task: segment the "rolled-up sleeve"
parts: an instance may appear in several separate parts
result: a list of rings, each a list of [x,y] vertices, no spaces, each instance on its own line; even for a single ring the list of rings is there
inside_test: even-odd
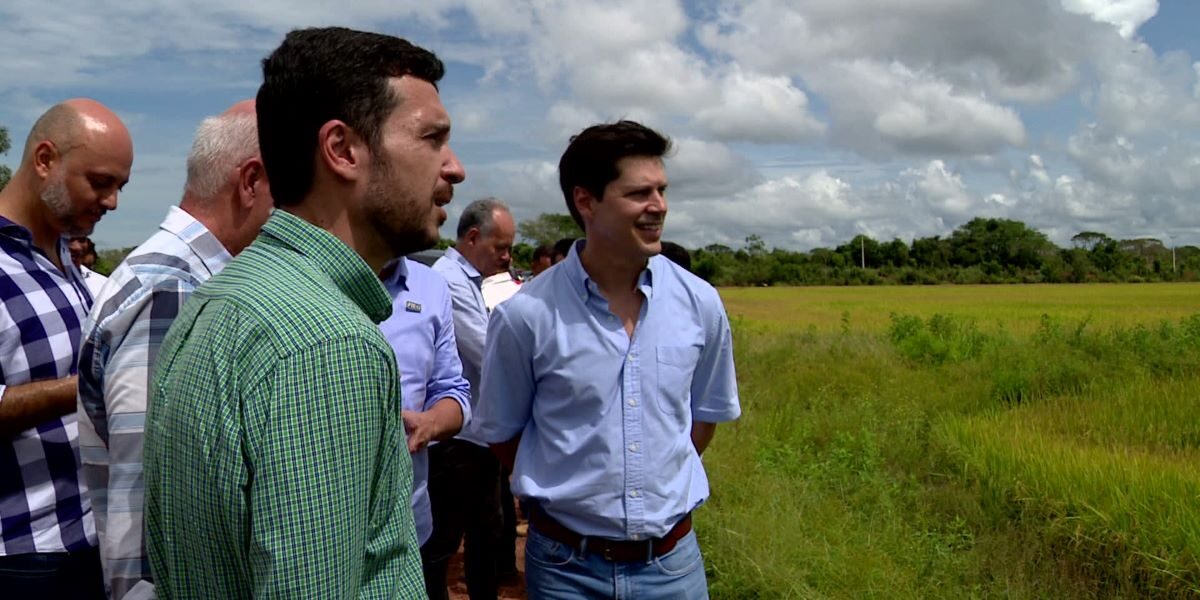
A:
[[[476,411],[476,427],[487,443],[501,443],[511,440],[523,431],[530,418],[535,387],[530,350],[531,341],[528,328],[514,326],[508,312],[515,304],[511,300],[493,310],[487,334],[487,345],[481,381],[480,399]]]
[[[448,291],[443,297],[438,319],[434,352],[434,362],[428,385],[424,407],[426,411],[442,399],[449,397],[458,402],[462,411],[464,426],[471,421],[472,415],[470,403],[470,385],[463,375],[455,331],[452,303]]]

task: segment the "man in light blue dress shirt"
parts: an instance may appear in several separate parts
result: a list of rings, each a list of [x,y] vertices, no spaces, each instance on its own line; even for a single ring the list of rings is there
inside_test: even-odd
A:
[[[434,530],[428,553],[441,567],[440,573],[431,568],[431,575],[444,583],[447,563],[465,537],[464,566],[470,600],[493,600],[498,594],[498,562],[511,562],[511,546],[506,560],[501,558],[502,529],[503,525],[500,488],[500,465],[471,422],[456,437],[430,449],[430,495],[432,503]],[[483,279],[509,270],[515,225],[507,205],[494,197],[473,202],[465,208],[457,226],[457,242],[432,266],[448,283],[453,304],[455,333],[464,376],[470,382],[473,411],[478,407],[478,385],[483,360],[489,313],[481,288]],[[448,596],[431,594],[431,600],[440,600]]]
[[[434,529],[428,487],[428,444],[433,441],[447,440],[459,432],[463,424],[470,421],[470,387],[463,375],[457,349],[450,292],[445,280],[429,267],[407,258],[392,261],[382,272],[381,278],[393,302],[392,315],[379,326],[395,353],[401,380],[402,415],[413,466],[413,488],[412,509],[425,572],[427,594],[434,597],[445,592],[444,572],[439,586],[430,570],[436,568],[426,547]]]
[[[526,284],[518,294],[492,312],[475,425],[503,462],[514,462],[513,489],[529,513],[531,527],[526,543],[526,580],[530,598],[707,598],[702,556],[691,527],[691,513],[707,499],[710,490],[700,457],[720,423],[740,416],[729,323],[717,290],[660,255],[667,182],[662,159],[671,146],[667,139],[640,124],[624,121],[590,127],[574,138],[560,161],[560,181],[569,210],[586,233],[564,260]]]

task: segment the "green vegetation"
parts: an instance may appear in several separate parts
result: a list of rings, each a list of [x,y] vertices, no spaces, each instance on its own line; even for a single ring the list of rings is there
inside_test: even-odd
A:
[[[1200,379],[1200,286],[1188,284],[1088,287],[1086,297],[1074,286],[750,289],[721,290],[733,320],[744,416],[736,425],[721,428],[705,459],[714,495],[697,516],[714,598],[947,598],[980,597],[1049,598],[1181,596],[1200,594],[1200,414],[1196,410]]]
[[[583,231],[570,215],[542,213],[536,219],[523,220],[518,225],[518,234],[533,247],[543,244],[553,244],[562,238],[583,238]]]
[[[919,285],[941,284],[1142,282],[1153,281],[1195,281],[1200,279],[1200,247],[1167,248],[1160,240],[1149,238],[1115,240],[1100,232],[1083,232],[1073,237],[1070,248],[1058,248],[1041,233],[1020,222],[1006,219],[974,218],[945,237],[916,238],[909,243],[899,239],[883,242],[861,235],[835,248],[817,248],[805,253],[779,249],[768,250],[763,240],[752,234],[740,250],[717,244],[691,251],[695,273],[718,286],[813,285]]]
[[[9,134],[6,127],[0,126],[0,156],[5,154],[11,149],[11,144]],[[9,166],[0,164],[0,191],[6,186],[11,177],[12,172]]]

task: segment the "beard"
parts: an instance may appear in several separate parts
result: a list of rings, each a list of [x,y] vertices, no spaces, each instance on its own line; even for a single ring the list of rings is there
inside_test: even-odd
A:
[[[365,216],[392,250],[395,256],[402,256],[433,247],[438,241],[439,214],[444,214],[434,206],[432,198],[415,197],[397,181],[390,166],[380,161],[373,170],[364,200]]]
[[[73,205],[65,180],[65,175],[61,170],[52,174],[41,194],[41,199],[62,229],[63,233],[70,236],[83,236],[90,235],[94,228],[94,223],[81,221]]]

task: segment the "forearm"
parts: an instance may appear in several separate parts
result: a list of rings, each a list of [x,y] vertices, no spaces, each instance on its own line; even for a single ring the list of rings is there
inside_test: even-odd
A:
[[[432,434],[431,439],[437,441],[443,441],[451,438],[461,430],[463,423],[463,414],[461,406],[455,398],[447,397],[441,399],[425,412],[431,417]]]
[[[705,450],[714,437],[717,424],[694,421],[691,430],[691,438],[698,455],[702,455]]]
[[[500,463],[510,471],[514,469],[516,455],[521,438],[520,433],[517,436],[505,442],[490,444],[490,448]]]
[[[0,399],[0,437],[9,437],[36,426],[48,420],[74,412],[76,408],[77,382],[76,375],[59,379],[33,382],[21,385],[8,386]]]

